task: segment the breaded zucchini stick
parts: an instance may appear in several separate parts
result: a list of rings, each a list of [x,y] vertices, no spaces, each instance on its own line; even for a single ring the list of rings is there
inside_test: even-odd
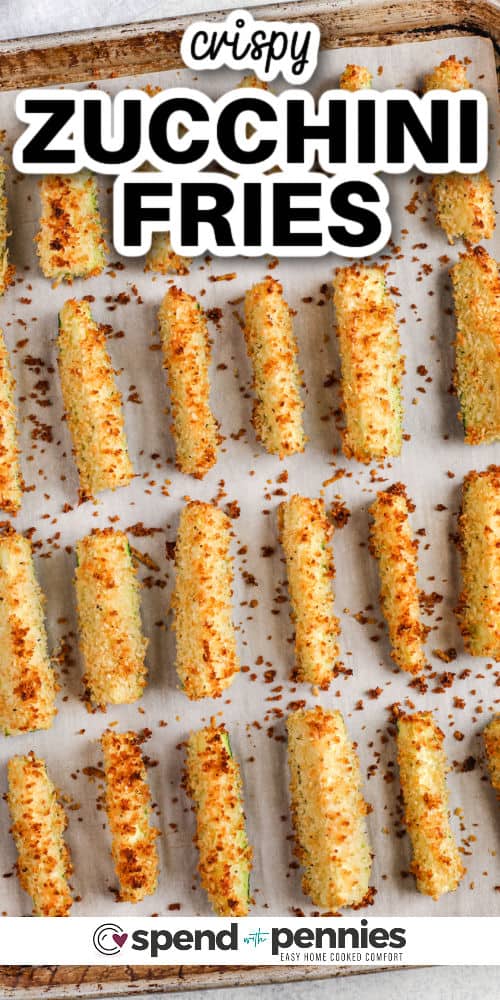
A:
[[[174,615],[173,627],[176,633],[176,666],[182,688],[190,699],[220,696],[229,685],[240,668],[237,651],[231,601],[233,577],[232,560],[230,553],[231,522],[224,512],[209,503],[194,501],[187,504],[181,512],[175,555],[176,579],[171,603]]]
[[[339,88],[353,92],[371,88],[373,79],[373,76],[367,67],[354,64],[347,64],[339,79]]]
[[[436,723],[431,712],[418,712],[411,715],[400,714],[397,721],[397,745],[401,787],[404,804],[405,823],[413,847],[413,859],[410,869],[415,876],[418,891],[436,900],[445,893],[454,891],[465,873],[449,822],[448,795],[446,784],[446,761],[443,745],[444,735]]]
[[[338,620],[334,613],[332,581],[334,576],[334,561],[329,542],[333,534],[333,527],[327,516],[323,500],[293,495],[289,500],[280,504],[278,510],[278,520],[280,539],[286,558],[289,591],[292,613],[292,620],[295,624],[295,652],[297,667],[297,679],[324,688],[328,687],[333,676],[333,668],[340,656],[337,639],[340,630]]]
[[[12,281],[14,269],[9,263],[8,247],[7,242],[9,234],[7,226],[7,207],[6,186],[6,164],[0,156],[0,297],[2,296]]]
[[[462,256],[451,270],[457,327],[455,384],[460,403],[460,408],[466,443],[471,444],[489,443],[500,439],[500,278],[497,263],[482,247],[477,247]]]
[[[461,514],[459,520],[462,578],[463,587],[458,606],[458,617],[467,653],[476,656],[486,656],[500,662],[500,466],[492,466],[482,473],[470,472],[464,479]]]
[[[195,297],[174,286],[167,291],[159,311],[159,329],[171,398],[177,465],[182,472],[201,479],[217,461],[218,432],[216,421],[210,407],[210,383],[209,379],[210,349],[205,315]]]
[[[150,271],[164,275],[172,273],[180,275],[185,275],[189,273],[189,268],[192,262],[190,258],[181,256],[175,253],[172,247],[170,233],[168,232],[153,232],[151,247],[146,257],[146,261],[144,269],[146,272]]]
[[[366,463],[399,455],[402,442],[402,420],[403,414],[401,384],[404,368],[393,300],[387,288],[384,267],[354,264],[337,269],[333,284],[338,339],[341,358],[343,406],[346,426],[343,435],[343,449],[345,456]]]
[[[455,238],[462,238],[473,244],[492,237],[495,227],[495,214],[493,200],[493,186],[485,170],[473,175],[465,175],[457,172],[435,176],[430,184],[435,206],[436,220],[447,235],[449,243],[453,245]],[[430,74],[424,79],[424,93],[437,89],[442,89],[457,92],[471,87],[466,75],[466,65],[452,56],[445,60]]]
[[[134,474],[128,452],[124,428],[121,395],[115,383],[114,372],[107,348],[103,327],[93,320],[88,302],[67,300],[59,313],[58,364],[64,404],[80,479],[80,491],[83,499],[93,497],[96,492],[129,484]]]
[[[139,586],[127,537],[124,532],[108,528],[94,531],[79,541],[76,546],[77,560],[75,579],[80,635],[80,646],[85,667],[84,683],[94,704],[102,708],[107,704],[128,704],[140,698],[143,693],[146,681],[145,655],[147,644],[142,632],[140,612]]]
[[[296,841],[295,853],[304,869],[302,884],[303,890],[317,907],[330,910],[361,903],[368,893],[371,868],[371,856],[366,820],[368,809],[361,792],[361,776],[357,754],[348,736],[342,715],[339,711],[325,710],[319,705],[311,709],[300,709],[292,713],[287,720],[292,816]]]
[[[112,856],[120,887],[120,901],[136,903],[155,892],[157,886],[159,863],[156,841],[160,831],[151,825],[151,796],[138,735],[133,732],[118,733],[108,729],[101,736],[106,782],[106,810],[112,838]]]
[[[11,369],[9,357],[2,332],[0,329],[0,509],[14,515],[19,511],[22,501],[23,485],[19,462],[18,434],[17,423],[17,411],[14,399],[15,382]]]
[[[414,674],[418,674],[425,665],[423,643],[426,633],[420,617],[419,590],[417,579],[417,563],[418,543],[413,537],[408,514],[414,509],[408,498],[403,483],[397,483],[378,494],[371,507],[372,520],[370,538],[372,554],[378,559],[382,610],[388,626],[393,660],[402,669]]]
[[[8,804],[13,823],[11,830],[18,852],[17,871],[21,887],[32,897],[35,916],[68,916],[73,899],[67,882],[72,872],[71,857],[62,835],[67,825],[67,818],[63,807],[58,800],[57,792],[47,773],[45,762],[31,752],[25,756],[15,756],[8,761]]]
[[[217,726],[213,719],[210,726],[190,735],[187,745],[186,768],[186,788],[195,805],[197,828],[195,840],[199,853],[199,873],[214,912],[220,916],[247,916],[250,899],[250,876],[252,853],[247,838],[242,796],[242,784],[239,765],[233,757],[228,733],[223,725]]]
[[[48,652],[43,610],[44,597],[36,578],[30,540],[12,531],[0,537],[0,727],[7,736],[50,728],[56,712],[55,703],[57,687]]]
[[[491,783],[498,796],[500,797],[500,715],[495,715],[485,728],[483,734],[484,741]]]
[[[268,276],[264,280],[252,287],[245,295],[245,327],[244,331],[248,355],[252,364],[255,399],[252,419],[256,435],[267,451],[280,457],[304,451],[306,441],[302,421],[303,402],[300,395],[301,377],[297,362],[297,347],[292,327],[292,321],[289,308],[283,297],[283,289],[279,282]]]
[[[87,278],[100,274],[104,268],[107,249],[103,235],[103,229],[99,212],[96,178],[86,171],[71,175],[47,175],[41,181],[41,208],[40,229],[36,239],[41,269],[45,277],[53,279],[58,283],[62,280],[71,283],[74,278]]]

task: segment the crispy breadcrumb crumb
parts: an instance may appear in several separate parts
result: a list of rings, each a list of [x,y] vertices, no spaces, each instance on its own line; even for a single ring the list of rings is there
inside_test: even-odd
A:
[[[0,508],[10,514],[16,515],[21,507],[23,488],[23,481],[20,469],[19,458],[17,412],[14,398],[15,382],[11,369],[9,357],[2,332],[0,329]]]
[[[463,589],[459,599],[458,617],[467,653],[476,656],[487,656],[500,662],[500,466],[492,466],[482,473],[471,471],[464,479],[461,513],[459,517],[459,523]]]
[[[489,772],[492,786],[500,798],[500,715],[495,715],[485,728],[483,732],[483,736]]]
[[[36,238],[38,256],[43,274],[58,283],[62,280],[71,283],[74,278],[87,278],[100,274],[105,266],[107,249],[99,212],[96,178],[86,171],[71,175],[48,175],[43,178],[40,185],[41,203],[40,230]]]
[[[373,76],[367,67],[354,64],[347,64],[339,79],[339,88],[353,92],[371,88],[373,79]]]

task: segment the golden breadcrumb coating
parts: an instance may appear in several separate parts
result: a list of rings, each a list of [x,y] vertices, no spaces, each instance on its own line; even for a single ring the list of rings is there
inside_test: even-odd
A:
[[[12,282],[14,278],[15,268],[9,264],[8,239],[9,233],[7,225],[7,209],[8,207],[6,193],[6,164],[0,156],[0,298]]]
[[[0,509],[15,516],[19,510],[22,502],[23,482],[20,469],[18,440],[17,411],[14,399],[15,382],[11,369],[9,357],[2,332],[0,329]]]
[[[184,507],[181,514],[175,552],[176,578],[171,602],[174,615],[173,627],[176,633],[176,666],[182,688],[190,699],[220,696],[240,669],[237,651],[231,601],[233,577],[232,559],[230,555],[231,521],[224,512],[209,503],[194,500]]]
[[[45,277],[53,279],[58,283],[62,280],[70,283],[77,277],[87,278],[100,274],[105,266],[107,249],[103,234],[103,229],[99,213],[97,187],[95,177],[86,171],[71,175],[49,175],[44,177],[40,185],[41,204],[40,230],[36,238],[37,248],[41,268]]]
[[[489,772],[492,786],[500,798],[500,715],[495,715],[485,728],[483,732],[483,736]]]
[[[200,305],[194,297],[174,286],[167,291],[159,311],[159,327],[164,359],[170,391],[173,420],[172,430],[176,441],[176,463],[181,472],[201,479],[217,461],[218,431],[217,424],[210,407],[210,390],[209,369],[211,356],[206,319]]]
[[[58,365],[64,404],[80,479],[80,490],[82,499],[92,498],[96,492],[129,484],[134,474],[128,452],[124,426],[121,395],[116,386],[112,364],[107,349],[104,328],[93,320],[88,302],[71,299],[65,302],[59,314]]]
[[[454,92],[458,92],[462,90],[471,88],[471,85],[467,78],[467,72],[465,63],[456,59],[455,55],[453,55],[444,60],[429,74],[425,76],[423,89],[424,93],[437,89],[448,90]]]
[[[195,840],[199,853],[199,873],[213,910],[218,916],[247,916],[251,894],[249,886],[252,852],[247,840],[242,795],[242,784],[239,765],[233,757],[228,733],[223,725],[217,726],[213,719],[210,726],[190,734],[187,745],[186,764],[186,788],[195,805],[197,829]]]
[[[373,76],[367,67],[354,64],[347,64],[340,77],[339,84],[340,89],[354,92],[372,87]]]
[[[468,243],[475,244],[492,237],[495,227],[495,214],[493,200],[493,188],[486,171],[472,175],[465,175],[457,172],[435,176],[431,182],[431,190],[435,207],[436,221],[446,233],[449,243],[453,245],[455,238],[464,238]],[[466,76],[466,65],[452,56],[445,60],[430,74],[424,79],[424,93],[438,88],[455,92],[472,87]]]
[[[360,904],[367,897],[371,867],[371,856],[366,820],[368,809],[361,792],[361,776],[357,754],[348,736],[342,715],[339,711],[325,710],[319,705],[311,709],[300,709],[292,713],[287,720],[292,816],[296,841],[295,853],[304,869],[302,884],[304,893],[310,897],[314,905],[329,910]]]
[[[300,395],[301,376],[297,363],[297,347],[293,331],[290,310],[284,299],[281,283],[268,276],[264,280],[252,287],[245,295],[245,337],[248,355],[252,364],[255,399],[253,414],[253,423],[256,435],[267,451],[280,457],[304,451],[306,440],[302,423],[303,402]]]
[[[120,733],[107,729],[101,737],[106,781],[106,810],[112,838],[112,855],[120,889],[120,901],[135,903],[154,893],[157,887],[159,863],[156,841],[160,831],[151,825],[151,795],[138,735],[132,731]]]
[[[379,493],[371,506],[372,521],[370,539],[372,553],[378,561],[382,609],[388,626],[394,662],[402,669],[414,674],[420,673],[426,663],[423,645],[426,635],[426,628],[421,624],[419,599],[420,593],[417,581],[417,563],[418,543],[413,537],[409,519],[413,506],[408,499],[404,485],[398,483]]]
[[[464,479],[461,513],[459,517],[459,525],[463,590],[459,598],[458,617],[466,650],[470,655],[490,657],[496,661],[500,661],[500,466],[490,466],[486,471],[479,473],[472,471]]]
[[[45,762],[31,752],[26,756],[15,756],[8,761],[8,804],[13,823],[11,830],[18,852],[17,871],[21,887],[32,897],[35,916],[68,916],[73,899],[67,882],[73,871],[69,852],[63,838],[63,833],[67,825],[67,820],[63,806],[59,803],[56,790],[47,773]]]
[[[483,247],[477,247],[460,257],[460,261],[451,268],[457,329],[455,384],[460,403],[461,414],[466,444],[490,443],[500,439],[500,277],[497,264]]]
[[[345,424],[343,436],[343,449],[345,456],[366,463],[399,455],[402,442],[402,407],[401,384],[404,368],[393,300],[386,286],[384,267],[354,264],[337,269],[333,284],[337,330],[342,370],[341,383]]]
[[[139,586],[127,537],[124,532],[109,528],[94,531],[76,543],[77,562],[75,578],[80,637],[80,646],[85,668],[84,683],[95,706],[103,707],[107,704],[128,704],[137,700],[143,693],[146,681],[145,657],[147,644],[142,632],[140,613]]]
[[[185,275],[189,273],[189,269],[192,262],[190,258],[176,254],[172,247],[170,233],[168,232],[157,232],[152,235],[151,248],[147,254],[144,270],[146,272],[150,271],[164,275],[172,273],[180,275]]]
[[[397,721],[397,745],[401,787],[404,804],[405,824],[413,847],[413,859],[410,869],[415,876],[418,890],[436,900],[445,893],[454,891],[465,873],[449,822],[448,795],[446,784],[446,761],[443,745],[444,735],[436,723],[431,712],[418,712],[411,715],[401,714]]]
[[[0,536],[0,727],[7,736],[51,727],[56,713],[55,698],[58,689],[48,652],[43,609],[44,598],[35,574],[30,540],[12,531]]]
[[[333,669],[340,656],[337,640],[339,633],[339,623],[333,609],[333,589],[334,565],[333,556],[329,543],[333,533],[333,527],[327,516],[323,500],[293,495],[289,500],[281,503],[278,509],[278,519],[280,538],[286,557],[288,583],[292,613],[292,620],[295,624],[295,652],[297,668],[297,679],[327,689],[333,676]]]

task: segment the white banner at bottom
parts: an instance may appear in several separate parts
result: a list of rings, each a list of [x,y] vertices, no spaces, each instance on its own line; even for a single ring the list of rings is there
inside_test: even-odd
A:
[[[500,917],[415,918],[309,918],[263,917],[234,919],[190,917],[151,918],[137,916],[114,919],[84,917],[56,918],[4,918],[1,922],[0,965],[284,965],[366,966],[417,965],[500,965]]]

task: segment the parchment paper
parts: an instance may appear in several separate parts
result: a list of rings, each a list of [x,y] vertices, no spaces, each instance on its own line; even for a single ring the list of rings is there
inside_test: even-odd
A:
[[[324,495],[327,504],[342,497],[352,514],[346,526],[334,534],[336,609],[342,625],[341,646],[346,669],[318,699],[343,711],[351,737],[358,742],[367,799],[374,808],[367,820],[375,856],[372,883],[377,889],[370,915],[485,915],[500,912],[499,807],[485,777],[480,732],[500,700],[499,667],[465,655],[453,611],[460,588],[458,557],[453,540],[463,474],[500,460],[499,446],[466,447],[457,417],[457,403],[451,392],[454,326],[448,270],[463,246],[451,247],[433,222],[427,181],[410,176],[386,178],[391,196],[394,247],[387,249],[389,284],[396,288],[406,375],[404,381],[405,441],[401,458],[372,471],[342,457],[335,416],[339,398],[330,373],[339,373],[330,291],[334,267],[347,262],[330,256],[316,261],[280,261],[273,271],[293,309],[305,385],[307,452],[281,463],[258,446],[251,425],[250,371],[240,325],[243,292],[270,269],[271,261],[196,261],[189,276],[174,280],[198,297],[211,317],[213,406],[225,436],[218,463],[202,483],[176,472],[155,316],[169,279],[143,273],[144,260],[121,262],[112,249],[104,276],[54,290],[39,272],[32,241],[38,227],[39,204],[36,178],[10,176],[10,247],[18,278],[0,303],[0,318],[15,369],[21,429],[22,467],[29,488],[15,526],[33,532],[38,576],[46,595],[50,649],[62,661],[59,712],[50,732],[0,740],[0,792],[5,793],[8,756],[33,749],[46,759],[50,774],[66,796],[69,821],[67,836],[74,862],[75,915],[210,913],[195,871],[194,818],[180,783],[186,735],[216,714],[226,721],[243,774],[249,837],[255,852],[252,885],[256,914],[315,913],[301,891],[299,870],[292,855],[284,717],[295,703],[317,701],[309,687],[292,683],[293,646],[284,568],[276,530],[276,509],[285,491]],[[166,620],[174,569],[165,544],[175,541],[179,513],[185,498],[216,498],[223,506],[236,499],[241,515],[233,520],[236,552],[234,602],[241,659],[246,668],[221,700],[192,703],[177,689],[173,637]],[[144,627],[149,640],[149,685],[141,703],[91,715],[83,705],[73,583],[75,541],[95,527],[112,524],[129,531],[132,544],[157,567],[140,565]],[[127,433],[137,477],[130,488],[102,495],[99,506],[77,502],[77,478],[63,412],[56,363],[57,312],[66,297],[92,295],[94,317],[113,326],[108,345],[124,396]],[[446,736],[453,829],[463,848],[468,872],[457,892],[435,903],[417,893],[408,869],[411,848],[402,827],[394,740],[389,727],[392,703],[433,710]],[[427,693],[409,686],[410,677],[394,669],[379,607],[377,566],[367,550],[368,507],[377,490],[402,479],[417,507],[411,521],[420,534],[420,584],[431,600]],[[109,851],[110,841],[101,805],[102,782],[92,769],[100,767],[99,735],[113,721],[122,729],[152,730],[145,749],[152,765],[148,771],[160,827],[161,877],[157,893],[136,907],[115,902],[116,880]],[[492,122],[497,104],[494,52],[488,39],[468,37],[386,47],[324,52],[310,89],[317,95],[333,84],[348,61],[370,66],[376,87],[419,87],[424,74],[449,54],[470,58],[469,78],[490,97]],[[1,911],[9,915],[30,914],[31,904],[12,873],[15,857],[6,802],[0,799]],[[235,74],[178,72],[98,84],[113,93],[126,84],[163,86],[182,81],[215,96],[239,81]],[[0,94],[0,122],[8,151],[21,129],[14,116],[14,92]],[[498,183],[498,143],[492,131],[490,177]],[[101,208],[110,217],[110,179],[103,179]],[[455,649],[458,656],[447,664],[432,652]],[[487,247],[498,258],[498,236]],[[235,270],[235,280],[213,280]]]

